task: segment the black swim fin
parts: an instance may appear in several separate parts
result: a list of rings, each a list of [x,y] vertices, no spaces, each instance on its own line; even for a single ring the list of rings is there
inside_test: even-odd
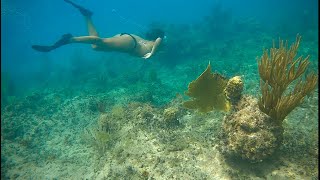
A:
[[[32,45],[32,48],[37,51],[42,52],[48,52],[55,49],[59,47],[70,43],[70,39],[73,37],[70,33],[62,35],[61,39],[57,41],[54,45],[50,46],[34,45]]]
[[[53,46],[56,48],[61,47],[59,46],[65,45],[70,43],[70,40],[73,36],[69,33],[62,35],[61,39],[56,42]]]
[[[32,45],[32,48],[37,51],[42,52],[48,52],[54,49],[56,49],[52,46],[46,46],[36,45]]]
[[[81,6],[76,4],[69,0],[63,0],[66,2],[70,4],[76,8],[79,9],[79,10],[83,16],[90,17],[91,17],[93,13],[89,10],[84,8],[84,7]]]

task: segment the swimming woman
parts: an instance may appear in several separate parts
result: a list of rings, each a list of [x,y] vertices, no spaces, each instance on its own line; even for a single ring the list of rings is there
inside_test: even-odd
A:
[[[76,4],[69,0],[63,0],[76,8],[80,11],[80,12],[85,18],[89,33],[89,36],[83,36],[75,37],[70,34],[65,34],[54,44],[50,46],[33,45],[32,48],[35,50],[42,52],[48,52],[64,45],[74,43],[78,43],[91,44],[92,49],[98,51],[104,51],[106,52],[111,51],[115,51],[127,53],[133,56],[140,57],[147,59],[154,55],[157,51],[164,37],[164,32],[159,29],[153,29],[146,34],[146,40],[138,36],[133,34],[125,33],[118,34],[112,37],[106,38],[100,38],[93,24],[91,17],[93,13],[89,10],[83,7]]]

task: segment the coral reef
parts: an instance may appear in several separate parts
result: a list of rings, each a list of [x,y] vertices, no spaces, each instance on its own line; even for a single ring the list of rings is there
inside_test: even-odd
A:
[[[183,106],[190,109],[197,109],[201,112],[208,112],[214,109],[221,110],[227,112],[231,109],[231,105],[236,105],[240,99],[242,95],[243,87],[243,82],[240,76],[236,76],[228,80],[224,77],[217,73],[211,74],[211,67],[210,62],[205,71],[195,80],[190,83],[186,95],[191,96],[194,100],[184,102]]]
[[[288,41],[284,44],[283,40],[279,40],[279,48],[276,48],[274,44],[269,53],[266,49],[258,62],[258,67],[261,80],[262,80],[261,85],[262,95],[259,99],[259,106],[260,110],[272,117],[276,121],[281,125],[282,122],[287,115],[303,101],[304,97],[312,92],[316,87],[318,79],[317,75],[314,73],[304,74],[309,64],[309,56],[303,59],[302,56],[295,59],[300,42],[301,36],[297,35],[295,43],[294,42],[288,50]],[[296,80],[298,81],[291,92],[285,93],[291,83]],[[305,74],[305,78],[300,77]]]
[[[257,102],[253,98],[243,97],[237,104],[231,114],[225,116],[223,123],[222,144],[222,150],[226,155],[239,157],[254,162],[261,161],[272,155],[282,143],[284,130],[282,123],[285,117],[296,107],[301,103],[304,97],[316,88],[317,81],[318,77],[313,73],[306,75],[305,79],[300,78],[291,92],[287,93],[285,92],[290,84],[304,74],[309,64],[309,56],[302,60],[302,57],[295,59],[301,36],[297,36],[296,41],[288,50],[287,41],[284,46],[283,41],[279,41],[279,49],[273,47],[270,51],[270,57],[266,50],[258,63],[260,78],[261,76],[262,95]]]
[[[229,111],[230,109],[230,104],[225,95],[224,90],[227,84],[227,79],[222,76],[216,73],[212,74],[210,62],[205,71],[195,80],[190,83],[188,87],[187,95],[193,98],[192,100],[184,102],[183,106],[190,109],[197,109],[201,112],[208,112],[213,110],[213,108],[218,110]]]
[[[231,103],[232,105],[236,105],[241,98],[242,97],[243,85],[244,87],[243,82],[240,76],[236,76],[232,78],[228,80],[228,82],[225,89],[224,88],[224,92],[227,98]]]
[[[237,111],[233,111],[232,113],[225,116],[223,122],[223,135],[222,139],[223,153],[228,156],[239,157],[248,160],[252,162],[257,162],[261,161],[271,155],[279,144],[279,139],[276,138],[284,131],[281,127],[275,125],[270,117],[259,110],[257,100],[250,96],[244,96],[238,103],[237,108],[236,106]]]

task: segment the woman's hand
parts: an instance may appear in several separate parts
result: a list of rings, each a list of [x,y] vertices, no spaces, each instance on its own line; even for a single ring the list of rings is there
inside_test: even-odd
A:
[[[152,53],[147,53],[141,58],[147,59],[151,57]]]

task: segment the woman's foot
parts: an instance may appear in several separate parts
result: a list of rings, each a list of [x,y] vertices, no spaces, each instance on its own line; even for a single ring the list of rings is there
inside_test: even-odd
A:
[[[89,10],[84,8],[84,7],[78,5],[69,0],[63,0],[66,2],[70,4],[76,8],[79,9],[80,13],[84,16],[89,17],[91,17],[93,13]]]
[[[70,33],[62,35],[61,39],[57,41],[54,45],[50,46],[33,45],[32,48],[37,51],[42,52],[48,52],[55,49],[59,47],[70,43],[70,39],[73,37]]]

